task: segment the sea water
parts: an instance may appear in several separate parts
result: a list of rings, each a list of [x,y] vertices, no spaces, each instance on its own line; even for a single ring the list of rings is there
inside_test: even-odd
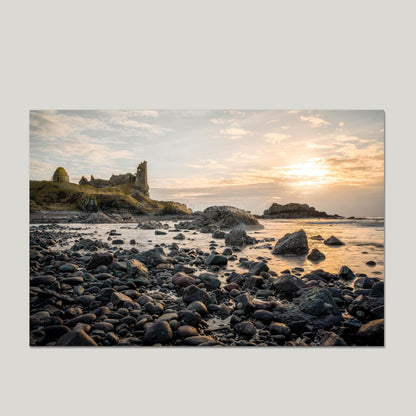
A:
[[[260,229],[250,229],[246,232],[261,242],[257,244],[244,246],[236,255],[253,261],[266,260],[270,269],[278,273],[284,270],[298,267],[303,268],[305,273],[318,269],[322,269],[331,273],[337,273],[344,264],[350,267],[354,273],[364,273],[384,280],[384,218],[368,218],[363,220],[347,219],[331,219],[259,220],[264,228]],[[166,235],[155,235],[155,230],[145,230],[138,228],[136,223],[104,224],[60,224],[67,227],[67,231],[78,233],[87,238],[98,239],[111,243],[108,239],[110,230],[115,230],[119,234],[111,239],[123,239],[125,244],[115,247],[120,250],[132,247],[130,240],[134,239],[136,243],[135,247],[140,251],[152,248],[157,244],[163,244],[169,245],[174,242],[185,248],[198,248],[210,253],[210,242],[215,241],[218,245],[216,251],[221,253],[226,246],[224,239],[213,239],[211,234],[182,230],[171,232],[175,225],[174,221],[162,221],[164,225],[168,224],[170,228],[166,229]],[[271,250],[277,241],[287,233],[293,232],[303,228],[307,236],[310,250],[316,248],[325,254],[326,259],[317,263],[309,261],[306,255],[300,256],[279,256],[271,254]],[[334,235],[346,244],[342,246],[328,246],[321,241],[311,239],[311,236],[321,235],[325,239]],[[238,261],[229,261],[226,269],[221,269],[220,276],[229,271],[246,272],[247,269],[242,268]],[[75,237],[55,245],[56,249],[69,249],[75,241]],[[173,239],[180,231],[186,236],[185,240],[177,240]],[[365,263],[371,260],[375,262],[376,266],[370,266]],[[272,238],[276,241],[261,241]]]

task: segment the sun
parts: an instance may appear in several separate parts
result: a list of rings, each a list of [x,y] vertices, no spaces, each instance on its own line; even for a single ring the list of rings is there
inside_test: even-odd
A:
[[[315,185],[318,186],[323,184],[329,182],[330,171],[329,171],[328,167],[319,162],[320,161],[311,160],[306,162],[299,164],[290,165],[285,168],[283,172],[284,176],[292,179],[296,179],[295,185],[307,185],[311,186]]]

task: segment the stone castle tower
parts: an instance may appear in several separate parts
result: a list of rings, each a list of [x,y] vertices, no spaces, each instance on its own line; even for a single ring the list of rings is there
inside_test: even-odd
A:
[[[137,170],[134,187],[140,192],[146,195],[147,196],[149,196],[149,189],[147,177],[147,161],[143,161],[138,165]]]

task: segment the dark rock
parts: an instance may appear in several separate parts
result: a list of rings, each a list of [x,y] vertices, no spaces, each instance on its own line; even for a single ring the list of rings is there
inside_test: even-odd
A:
[[[213,345],[217,344],[217,341],[213,338],[209,336],[204,336],[198,335],[200,336],[194,336],[188,337],[184,339],[184,343],[187,345],[196,346],[198,346],[202,344]]]
[[[198,312],[190,310],[182,310],[178,312],[179,318],[179,319],[185,323],[185,324],[190,325],[194,327],[198,327],[200,325],[201,321],[201,317]]]
[[[127,274],[128,278],[134,278],[140,276],[147,277],[149,273],[148,274],[148,270],[144,264],[136,259],[131,259],[126,262]]]
[[[256,310],[253,315],[254,318],[264,322],[269,322],[273,320],[273,314],[269,311],[261,309],[257,310]]]
[[[299,299],[299,307],[302,312],[313,315],[317,316],[321,316],[330,313],[335,314],[339,314],[340,312],[328,290],[319,288],[311,288],[302,295]]]
[[[111,302],[116,306],[125,302],[129,302],[131,303],[133,302],[131,298],[124,294],[120,292],[113,292],[111,295]]]
[[[181,233],[177,234],[177,235],[173,237],[173,239],[178,240],[183,240],[185,239],[185,235],[182,233]]]
[[[336,215],[329,215],[325,212],[321,212],[317,211],[314,207],[311,207],[306,204],[290,203],[283,205],[277,203],[273,203],[269,209],[265,210],[263,214],[265,218],[324,218],[339,217]]]
[[[257,330],[253,323],[249,321],[243,321],[234,326],[234,330],[239,334],[247,337],[251,337],[257,333]]]
[[[287,233],[285,236],[278,240],[272,252],[273,254],[282,255],[288,254],[301,255],[308,253],[308,246],[307,237],[304,231],[302,229],[293,233]]]
[[[269,328],[270,333],[274,335],[282,335],[286,337],[287,337],[290,335],[291,331],[290,327],[282,323],[274,322],[275,323],[271,323],[268,328]]]
[[[195,301],[200,301],[206,305],[210,304],[210,297],[206,291],[197,287],[193,285],[192,285],[185,288],[183,294],[183,299],[186,304],[189,304]]]
[[[374,308],[370,310],[370,315],[371,319],[375,320],[384,318],[384,305],[380,305],[380,306]]]
[[[80,285],[84,283],[84,279],[80,276],[71,276],[73,277],[69,277],[62,279],[61,283],[64,283],[72,286],[79,285]]]
[[[372,286],[370,294],[369,294],[370,296],[379,298],[380,297],[384,297],[384,282],[377,282]]]
[[[256,262],[252,264],[249,269],[249,273],[253,274],[254,275],[260,275],[260,273],[265,272],[267,272],[269,269],[268,265],[266,263],[262,262]]]
[[[109,265],[114,262],[113,261],[113,254],[109,253],[95,253],[90,260],[87,265],[86,268],[88,270],[96,269],[98,266],[103,265]]]
[[[358,277],[354,282],[354,288],[369,289],[371,289],[374,284],[374,281],[371,279],[367,277]]]
[[[162,263],[167,263],[168,259],[163,250],[161,247],[156,247],[156,248],[145,251],[136,255],[135,256],[136,259],[143,263],[147,265],[156,266]]]
[[[44,275],[46,276],[38,276],[31,278],[30,283],[31,286],[38,286],[43,285],[48,286],[56,281],[56,279],[54,276],[48,275]]]
[[[240,229],[234,229],[229,232],[229,233],[225,235],[225,241],[226,245],[235,246],[241,246],[247,243],[248,237],[247,233],[244,230]]]
[[[314,247],[307,257],[309,260],[314,261],[320,261],[325,259],[326,258],[324,254],[317,249],[315,248]]]
[[[222,319],[224,319],[231,315],[233,312],[233,308],[230,306],[223,304],[222,303],[217,311],[217,315]]]
[[[194,301],[187,306],[187,309],[196,311],[197,312],[201,315],[206,315],[208,312],[208,310],[204,303],[203,303],[199,301]]]
[[[152,315],[160,315],[163,313],[164,309],[163,305],[161,303],[155,302],[147,302],[144,307],[144,310],[148,313]]]
[[[263,283],[264,279],[262,277],[254,275],[246,277],[246,278],[244,282],[243,287],[244,290],[248,289],[252,289],[256,287],[261,287]]]
[[[237,309],[243,310],[245,313],[249,313],[253,311],[255,307],[252,300],[250,295],[246,293],[243,293],[234,299]]]
[[[177,328],[175,332],[176,335],[181,338],[186,338],[191,337],[198,336],[198,332],[195,327],[188,325],[182,325]]]
[[[211,255],[210,255],[206,258],[205,263],[207,265],[226,265],[228,262],[228,260],[226,256],[213,254]]]
[[[59,338],[70,331],[70,330],[67,326],[61,325],[50,325],[52,326],[47,326],[43,328],[44,335],[43,344],[47,344],[50,342],[56,341]]]
[[[214,225],[221,229],[229,229],[239,225],[243,225],[260,226],[260,224],[256,218],[248,212],[234,207],[228,206],[212,206],[214,207],[209,207],[204,210],[201,217],[201,223],[206,224]]]
[[[375,266],[376,264],[376,262],[371,260],[369,261],[368,262],[367,260],[366,265],[371,266]]]
[[[97,344],[85,331],[81,330],[73,330],[68,332],[59,338],[56,345],[59,346],[97,346]]]
[[[304,288],[305,285],[303,281],[295,276],[288,274],[280,276],[273,282],[273,287],[280,293],[285,297],[289,299],[293,298],[300,289]]]
[[[321,340],[320,345],[323,346],[347,346],[347,344],[342,337],[333,332],[328,332],[326,333],[325,333]]]
[[[182,287],[186,287],[194,284],[195,283],[195,279],[193,277],[183,273],[178,272],[180,273],[176,273],[172,278],[172,283],[178,286]]]
[[[224,239],[225,237],[225,232],[220,230],[214,230],[212,234],[212,238],[220,239]]]
[[[145,333],[143,338],[143,342],[145,345],[164,344],[169,343],[173,338],[173,333],[171,328],[169,324],[165,321],[156,321],[149,326]]]
[[[75,265],[70,263],[66,263],[68,264],[64,264],[59,267],[59,271],[64,272],[72,273],[78,270],[78,266]]]
[[[214,274],[208,273],[201,273],[198,277],[204,284],[208,289],[216,289],[220,287],[221,283],[221,282]]]
[[[70,327],[74,326],[79,323],[84,323],[89,324],[93,322],[97,319],[96,315],[92,313],[87,313],[89,314],[83,314],[75,317],[66,321],[65,324],[65,325]]]
[[[384,319],[377,319],[379,320],[374,320],[367,323],[361,326],[357,333],[358,339],[361,345],[376,346],[384,346]]]
[[[334,236],[332,236],[323,242],[325,243],[323,244],[336,246],[345,245],[345,243],[344,243],[336,237]]]
[[[343,265],[345,266],[342,266],[338,274],[340,278],[344,279],[345,280],[351,280],[355,278],[355,276],[351,269],[347,266]]]

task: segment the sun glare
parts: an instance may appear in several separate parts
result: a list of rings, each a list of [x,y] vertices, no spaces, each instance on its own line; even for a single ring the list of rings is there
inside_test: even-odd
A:
[[[329,181],[329,176],[330,172],[327,167],[323,165],[318,162],[312,160],[304,163],[300,164],[291,165],[284,169],[284,175],[289,178],[297,179],[296,185],[304,185],[306,184],[310,186],[317,185],[321,185]]]

